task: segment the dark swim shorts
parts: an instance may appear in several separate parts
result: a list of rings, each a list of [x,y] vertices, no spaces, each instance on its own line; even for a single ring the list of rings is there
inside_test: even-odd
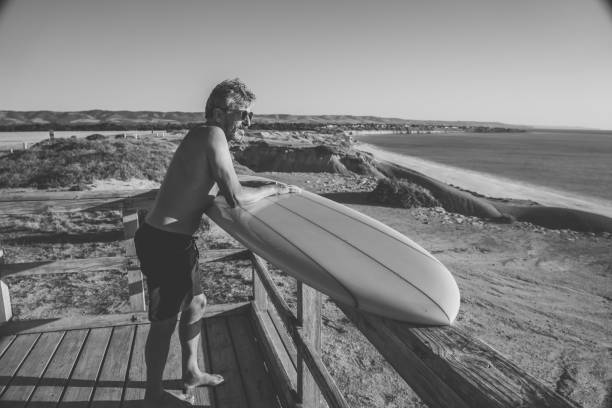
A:
[[[136,233],[134,240],[141,269],[147,280],[149,303],[149,320],[154,321],[164,320],[178,315],[184,300],[189,296],[196,296],[203,293],[201,288],[198,267],[199,253],[193,237],[182,234],[164,231],[143,223]]]

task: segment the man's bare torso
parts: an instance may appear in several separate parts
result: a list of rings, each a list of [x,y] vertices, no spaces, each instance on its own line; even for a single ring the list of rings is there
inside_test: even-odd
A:
[[[215,186],[215,180],[210,168],[210,161],[207,155],[207,140],[211,128],[204,126],[190,131],[180,144],[174,155],[160,189],[154,206],[147,216],[146,222],[156,228],[172,232],[188,235],[193,235],[199,226],[203,212],[210,207],[215,196],[212,191]]]

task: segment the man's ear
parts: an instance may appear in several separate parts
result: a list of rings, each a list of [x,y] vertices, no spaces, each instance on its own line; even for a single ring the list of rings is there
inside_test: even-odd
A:
[[[223,119],[223,110],[217,107],[216,106],[213,110],[213,118],[215,123],[222,123]]]

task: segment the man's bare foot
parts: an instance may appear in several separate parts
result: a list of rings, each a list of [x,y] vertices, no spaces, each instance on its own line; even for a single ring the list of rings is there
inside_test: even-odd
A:
[[[146,395],[144,400],[142,402],[142,408],[183,408],[195,404],[195,396],[175,391],[176,392],[163,391],[163,393],[158,396],[154,396]]]
[[[212,387],[217,386],[223,383],[224,379],[221,375],[215,374],[211,374],[199,371],[197,372],[191,372],[187,373],[183,381],[185,392],[187,393],[188,391],[200,386],[210,386]]]

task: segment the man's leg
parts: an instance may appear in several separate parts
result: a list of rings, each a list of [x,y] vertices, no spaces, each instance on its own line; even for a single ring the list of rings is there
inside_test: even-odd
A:
[[[200,370],[197,359],[201,335],[201,321],[204,315],[206,304],[206,298],[204,294],[200,294],[186,299],[186,304],[183,308],[179,324],[179,336],[181,344],[182,358],[182,374],[186,393],[187,392],[198,386],[213,386],[218,385],[223,382],[223,378],[219,375],[205,373]]]
[[[147,379],[145,397],[145,401],[153,402],[157,402],[161,400],[164,393],[162,385],[162,378],[164,369],[169,351],[170,344],[170,340],[176,326],[177,316],[169,319],[158,321],[151,321],[150,328],[145,347],[145,358],[147,370]]]

